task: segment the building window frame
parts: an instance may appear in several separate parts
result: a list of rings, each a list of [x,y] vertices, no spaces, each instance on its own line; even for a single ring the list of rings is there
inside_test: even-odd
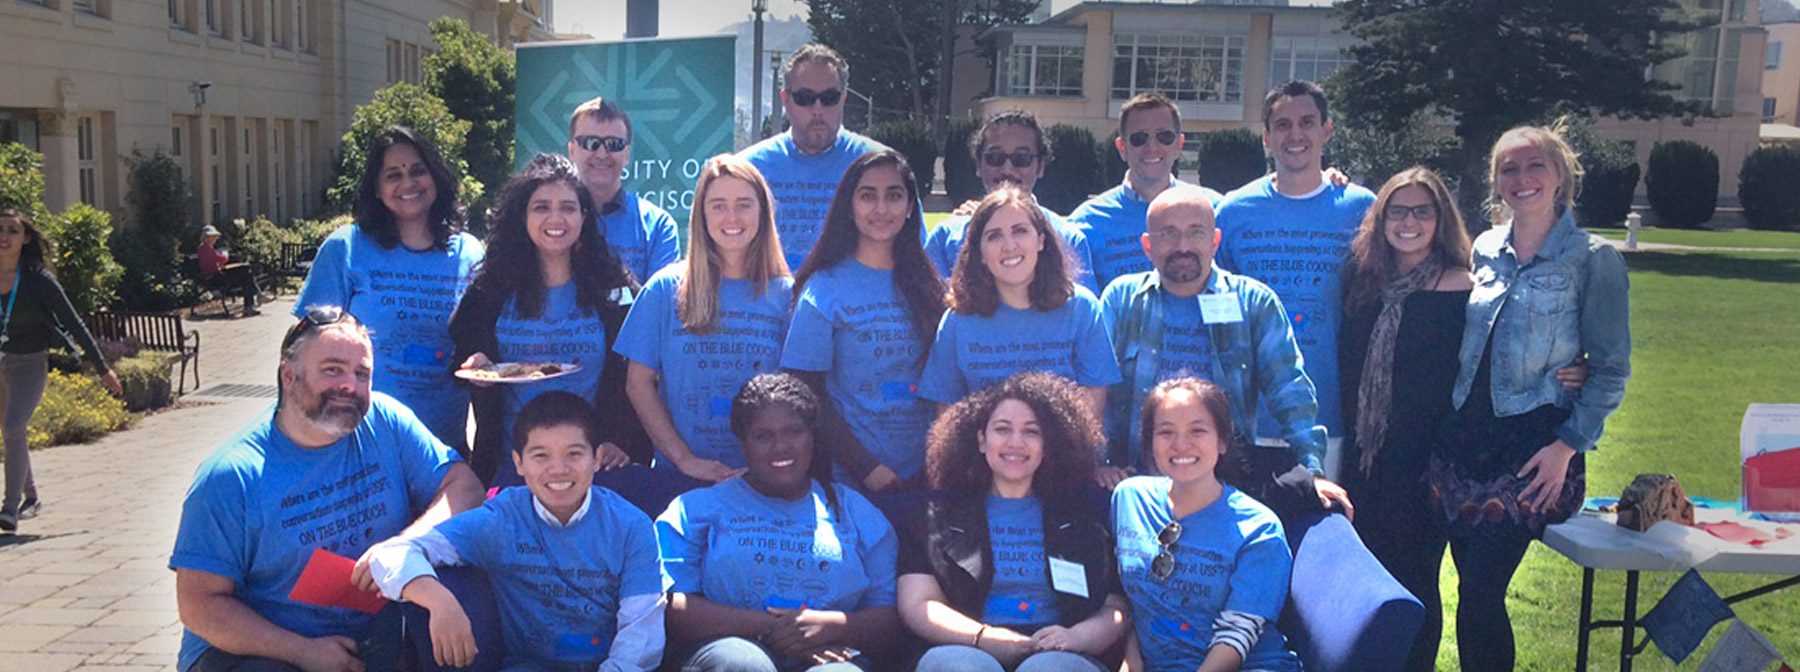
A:
[[[1354,63],[1344,49],[1355,43],[1352,38],[1337,36],[1300,36],[1276,35],[1271,38],[1268,88],[1272,89],[1288,81],[1297,79],[1318,82],[1337,70]]]
[[[1783,52],[1783,42],[1777,41],[1770,41],[1766,43],[1765,52],[1764,70],[1776,70],[1780,68]]]
[[[1762,123],[1773,123],[1777,115],[1777,99],[1772,97],[1764,97],[1762,100]]]
[[[1008,49],[1002,91],[1002,95],[1024,97],[1080,97],[1084,94],[1082,84],[1085,72],[1085,45],[1034,43],[1015,43]]]
[[[222,14],[222,0],[200,0],[203,6],[204,24],[207,34],[213,36],[222,36],[224,21]]]
[[[99,184],[98,145],[99,141],[96,117],[84,114],[77,119],[77,171],[80,201],[90,205],[98,206],[100,202]]]
[[[1111,58],[1112,73],[1108,93],[1111,100],[1125,100],[1141,92],[1158,91],[1176,102],[1202,103],[1237,103],[1243,101],[1245,68],[1248,51],[1247,36],[1194,33],[1121,32],[1114,34]]]

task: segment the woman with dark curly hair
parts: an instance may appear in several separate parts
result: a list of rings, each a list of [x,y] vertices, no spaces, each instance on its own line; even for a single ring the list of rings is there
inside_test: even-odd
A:
[[[898,584],[900,612],[909,628],[933,647],[918,662],[919,671],[958,670],[1098,671],[1115,668],[1125,626],[1125,600],[1117,584],[1104,494],[1092,484],[1101,432],[1081,392],[1071,381],[1050,373],[1030,372],[1013,375],[952,405],[934,424],[929,441],[927,472],[941,496],[927,502],[923,516],[908,517],[920,523],[901,554]]]
[[[1177,378],[1159,383],[1145,398],[1140,417],[1143,452],[1151,456],[1161,475],[1126,478],[1113,492],[1112,505],[1120,581],[1130,599],[1136,635],[1127,654],[1132,669],[1153,672],[1233,670],[1298,672],[1299,662],[1274,624],[1284,607],[1293,559],[1279,519],[1268,507],[1223,481],[1239,472],[1239,465],[1227,448],[1234,434],[1230,402],[1219,386],[1196,378]]]
[[[461,387],[453,384],[449,319],[475,266],[483,257],[483,245],[472,236],[461,231],[464,217],[457,203],[457,181],[436,147],[420,133],[398,125],[381,131],[369,144],[351,209],[357,224],[338,228],[322,243],[295,304],[294,316],[304,318],[310,306],[335,305],[360,316],[368,327],[375,353],[374,391],[390,395],[410,408],[441,441],[462,451],[466,446],[465,428],[469,399]]]
[[[833,403],[825,406],[827,438],[822,442],[848,478],[871,493],[918,481],[923,471],[925,438],[934,409],[913,394],[944,309],[944,281],[927,258],[920,242],[924,224],[917,208],[918,188],[903,155],[886,148],[861,155],[847,170],[827,214],[819,239],[796,276],[794,313],[781,362]]]
[[[855,490],[832,482],[830,459],[814,449],[821,403],[806,384],[791,374],[764,374],[748,380],[731,403],[729,424],[740,443],[747,466],[744,476],[680,495],[656,520],[657,537],[670,597],[667,612],[668,660],[683,670],[760,670],[854,672],[869,667],[868,653],[877,659],[898,633],[900,623],[894,609],[895,534],[884,516]]]
[[[486,484],[502,486],[522,484],[508,456],[514,447],[507,445],[513,418],[533,397],[558,389],[576,394],[596,405],[596,418],[609,425],[596,433],[600,466],[611,469],[630,463],[620,435],[625,420],[636,421],[624,394],[624,360],[609,354],[637,287],[596,225],[595,207],[573,164],[560,155],[539,154],[504,186],[494,207],[485,257],[451,318],[449,330],[457,349],[451,359],[466,368],[485,366],[493,362],[551,362],[578,365],[574,373],[529,384],[472,383],[470,393],[477,423],[471,465]]]
[[[959,251],[946,302],[951,310],[944,315],[919,385],[919,397],[948,405],[968,394],[1022,371],[1046,371],[1070,378],[1085,389],[1095,418],[1103,412],[1108,387],[1121,379],[1096,296],[1072,281],[1063,246],[1057,243],[1051,225],[1028,194],[1011,186],[995,190],[979,203],[968,225],[968,243]]]

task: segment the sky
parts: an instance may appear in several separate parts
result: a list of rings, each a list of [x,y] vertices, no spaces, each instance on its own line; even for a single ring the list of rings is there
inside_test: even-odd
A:
[[[752,19],[751,0],[661,0],[659,15],[659,37],[684,37],[714,34],[735,23]],[[555,7],[558,31],[585,33],[602,40],[614,40],[623,38],[626,0],[577,0],[573,2],[558,2]],[[769,0],[765,19],[796,17],[805,18],[807,11],[805,0]]]

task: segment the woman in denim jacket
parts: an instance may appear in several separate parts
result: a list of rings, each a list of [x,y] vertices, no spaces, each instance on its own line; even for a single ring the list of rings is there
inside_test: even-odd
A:
[[[1450,546],[1461,580],[1457,626],[1463,670],[1512,670],[1515,644],[1505,602],[1506,589],[1531,540],[1540,536],[1545,525],[1563,521],[1579,507],[1586,486],[1582,454],[1596,447],[1606,417],[1619,407],[1630,370],[1627,276],[1622,256],[1604,241],[1575,226],[1570,212],[1582,170],[1573,151],[1554,129],[1518,127],[1501,136],[1491,154],[1489,210],[1494,227],[1477,238],[1473,251],[1474,287],[1468,304],[1453,401],[1459,412],[1459,425],[1433,467],[1432,484],[1449,522]],[[1556,370],[1586,356],[1590,375],[1579,393],[1564,389]]]

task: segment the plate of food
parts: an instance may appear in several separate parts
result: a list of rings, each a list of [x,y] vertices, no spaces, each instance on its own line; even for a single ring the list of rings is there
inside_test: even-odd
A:
[[[479,367],[462,368],[455,372],[456,377],[471,381],[501,383],[530,383],[559,377],[579,371],[581,367],[576,363],[550,362],[501,362]]]

